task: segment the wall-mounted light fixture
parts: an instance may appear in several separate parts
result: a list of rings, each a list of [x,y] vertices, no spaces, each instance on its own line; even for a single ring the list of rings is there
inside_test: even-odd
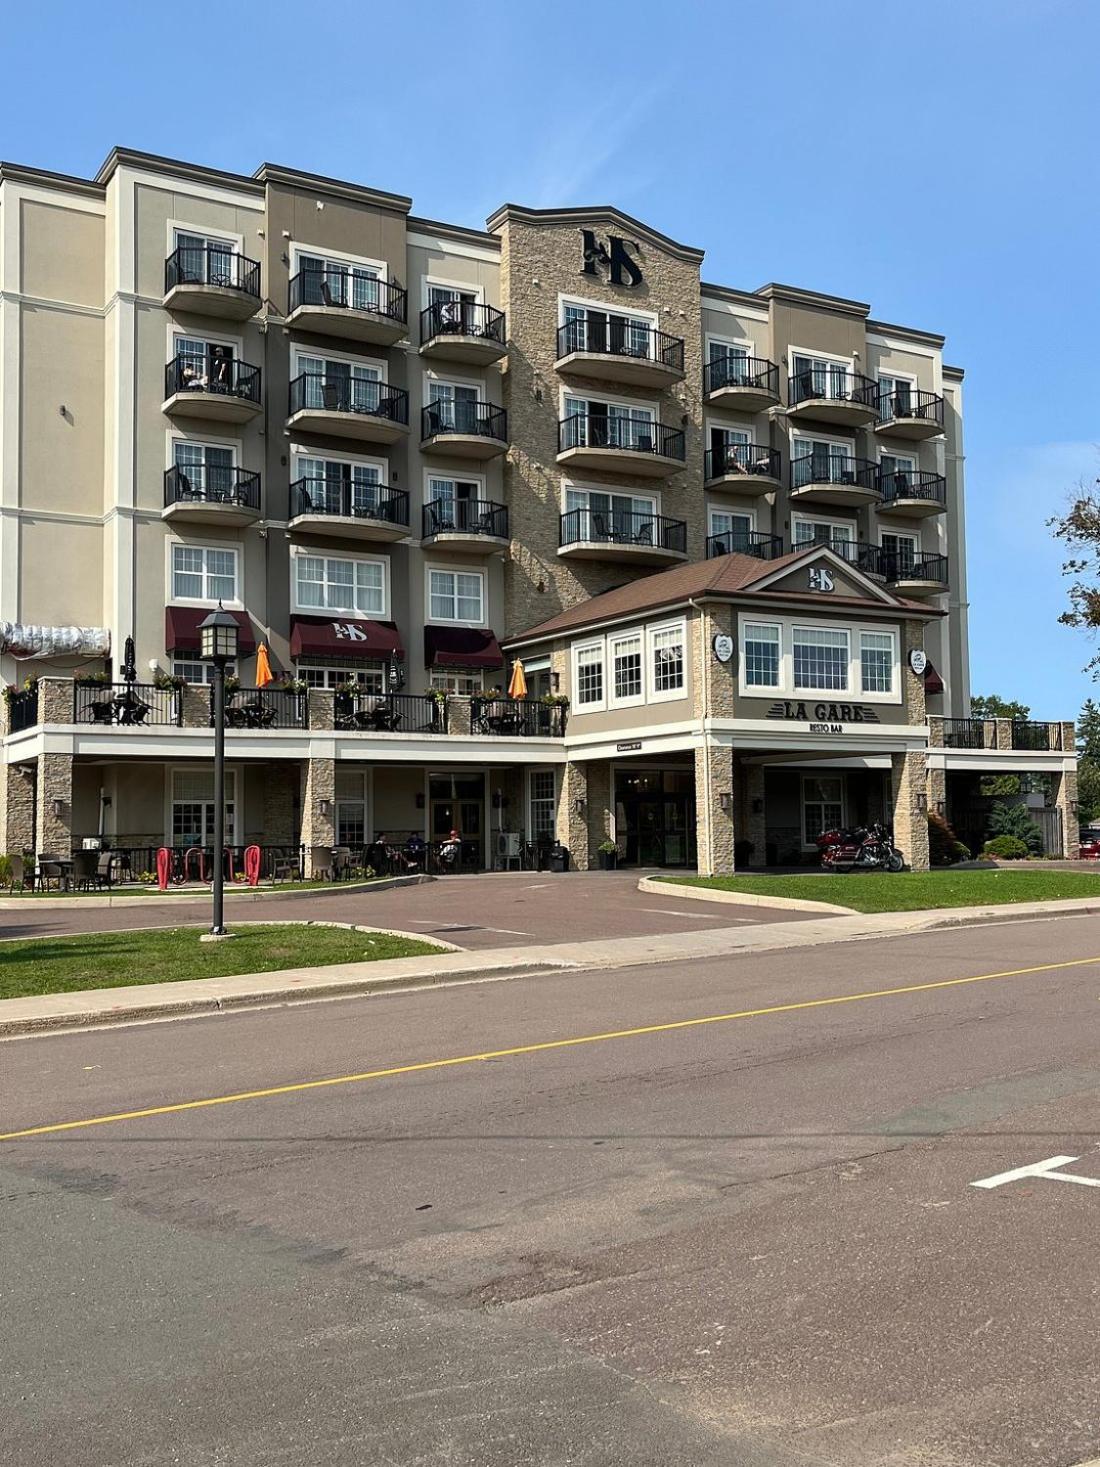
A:
[[[926,813],[928,806],[928,801],[926,792],[921,791],[916,794],[916,805],[919,812]]]
[[[323,817],[327,817],[331,814],[332,808],[332,801],[327,798],[323,798],[318,801],[318,808],[319,812]]]
[[[560,689],[560,672],[554,670],[551,674],[551,683],[552,689],[556,694]]]
[[[574,800],[574,813],[578,816],[583,816],[587,810],[586,801],[582,798],[578,798]]]
[[[719,803],[722,813],[728,815],[732,815],[733,803],[732,791],[719,791]]]
[[[757,814],[763,813],[764,809],[764,800],[759,797],[753,798],[751,803],[752,813]]]
[[[60,799],[54,799],[51,803],[51,808],[54,818],[60,819],[64,812],[64,802]]]

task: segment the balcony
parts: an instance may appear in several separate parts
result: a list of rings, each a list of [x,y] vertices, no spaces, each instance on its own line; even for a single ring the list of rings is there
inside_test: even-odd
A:
[[[1045,752],[1064,751],[1063,727],[1062,723],[1030,720],[1012,720],[1010,727],[1010,745],[1013,750],[1022,751]]]
[[[659,390],[684,378],[684,340],[643,324],[616,317],[570,320],[558,329],[556,371],[578,378],[628,384]]]
[[[790,468],[790,495],[792,502],[810,502],[857,507],[878,502],[880,492],[877,482],[878,466],[870,461],[848,455],[815,452],[792,460]]]
[[[930,718],[933,746],[937,745],[936,730],[941,730],[942,748],[977,751],[998,750],[1024,751],[1043,753],[1072,751],[1072,742],[1066,743],[1063,725],[1059,722],[986,718],[939,718],[934,716]]]
[[[165,471],[163,520],[240,527],[256,522],[260,515],[260,474],[235,467],[196,464],[183,467],[177,465]]]
[[[337,730],[373,733],[406,733],[440,735],[448,733],[448,701],[444,695],[371,694],[357,691],[336,692],[334,700],[334,720]]]
[[[918,441],[929,439],[944,433],[944,398],[936,394],[906,387],[891,393],[882,394],[878,401],[878,420],[875,425],[875,432],[882,435]]]
[[[745,495],[758,496],[773,492],[779,487],[780,473],[780,456],[777,450],[753,444],[733,443],[707,450],[705,456],[705,482],[709,488],[723,488]]]
[[[731,355],[705,363],[703,374],[703,393],[708,405],[729,408],[740,412],[753,413],[764,411],[779,403],[779,370],[777,365],[766,359]]]
[[[386,543],[405,539],[409,532],[409,497],[408,492],[371,483],[316,478],[299,479],[290,485],[291,516],[288,527],[291,533],[334,535],[355,540]]]
[[[856,370],[831,365],[827,369],[813,368],[790,376],[788,380],[788,418],[794,421],[810,420],[852,427],[862,426],[875,421],[879,413],[879,385]]]
[[[235,251],[211,245],[178,247],[166,260],[164,305],[166,309],[240,321],[252,317],[261,305],[259,263]]]
[[[613,560],[640,564],[671,565],[686,559],[686,522],[653,513],[579,508],[561,514],[558,555],[563,558]]]
[[[910,560],[893,554],[884,558],[885,578],[893,590],[899,595],[912,598],[926,598],[944,593],[948,588],[948,558],[941,554],[917,554]]]
[[[567,720],[567,706],[563,704],[548,704],[536,699],[515,699],[503,698],[483,699],[475,696],[471,698],[470,708],[471,734],[501,737],[526,737],[559,738],[564,736]]]
[[[391,444],[407,435],[409,415],[408,392],[377,380],[347,377],[328,380],[323,374],[306,372],[300,375],[290,383],[288,428],[368,443]]]
[[[888,581],[889,565],[889,556],[882,546],[866,542],[833,538],[824,542],[813,541],[795,545],[794,550],[804,550],[808,544],[824,543],[836,554],[870,578],[882,582]]]
[[[708,536],[706,542],[706,558],[710,559],[733,553],[750,556],[765,561],[776,559],[783,554],[783,543],[781,537],[757,531],[729,531]]]
[[[150,684],[119,682],[114,683],[76,680],[73,685],[73,724],[90,724],[105,727],[120,726],[141,727],[166,726],[181,727],[183,722],[182,692],[175,688],[160,688]]]
[[[947,512],[946,478],[942,475],[928,471],[879,469],[876,480],[881,498],[877,508],[882,512],[922,518]]]
[[[243,730],[306,729],[308,725],[308,693],[288,689],[268,686],[263,688],[240,688],[228,694],[225,711],[225,726],[227,730]],[[213,706],[213,690],[211,690],[211,709],[210,724],[214,725]]]
[[[665,477],[684,468],[686,453],[684,432],[654,422],[580,412],[559,421],[559,450],[556,461],[564,466],[645,477]]]
[[[178,355],[167,364],[165,371],[165,398],[162,411],[177,419],[199,419],[209,422],[244,424],[261,413],[261,374],[259,368],[240,361],[216,349],[208,356]]]
[[[332,270],[312,268],[300,270],[289,282],[287,326],[314,334],[390,347],[407,335],[407,291],[396,283],[370,276]]]
[[[487,551],[507,544],[509,540],[508,508],[503,504],[487,501],[437,499],[424,504],[422,512],[422,544],[471,551]]]
[[[421,413],[422,452],[470,460],[486,460],[500,455],[507,450],[507,416],[504,409],[482,401],[440,400],[426,405]]]
[[[420,313],[420,354],[428,358],[460,362],[478,366],[490,365],[507,354],[505,314],[501,311],[485,304],[460,301],[435,302]]]

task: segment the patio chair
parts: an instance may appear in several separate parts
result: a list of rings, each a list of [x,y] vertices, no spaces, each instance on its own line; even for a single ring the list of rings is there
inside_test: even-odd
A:
[[[98,853],[94,851],[82,851],[75,852],[73,859],[72,880],[76,890],[91,890],[95,883],[98,864]]]
[[[639,525],[633,537],[633,543],[642,546],[654,544],[654,520],[647,520]]]
[[[96,724],[113,725],[115,718],[115,703],[113,699],[101,699],[90,704],[91,721]]]
[[[323,846],[312,846],[310,850],[310,870],[312,879],[331,879],[333,874],[333,848]]]
[[[38,855],[38,883],[41,889],[49,891],[51,882],[56,882],[56,890],[61,891],[64,878],[64,869],[59,859],[53,855]]]
[[[328,411],[339,411],[342,407],[340,390],[337,384],[325,382],[321,385],[323,408]]]
[[[614,538],[610,528],[606,514],[599,511],[591,511],[589,517],[589,535],[585,537],[595,541],[607,541]]]
[[[332,872],[334,880],[339,881],[348,879],[352,862],[352,855],[350,846],[345,845],[332,848]]]

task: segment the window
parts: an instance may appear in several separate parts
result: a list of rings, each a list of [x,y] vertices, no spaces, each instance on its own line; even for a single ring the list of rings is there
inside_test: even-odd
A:
[[[654,534],[653,519],[657,512],[657,502],[654,498],[607,491],[582,490],[569,487],[566,492],[566,511],[572,518],[566,525],[568,537],[574,540],[640,542],[640,537]]]
[[[850,644],[847,630],[796,627],[792,631],[793,659],[793,682],[796,690],[819,691],[848,691]]]
[[[173,543],[171,549],[171,599],[211,603],[237,601],[238,550]]]
[[[748,364],[750,353],[750,344],[744,344],[712,340],[708,344],[708,361],[713,364],[720,363],[725,370],[712,374],[720,380],[721,385],[749,385]]]
[[[567,395],[564,405],[564,417],[570,425],[562,447],[583,446],[625,448],[653,451],[655,444],[655,413],[653,409],[584,399]]]
[[[895,660],[895,635],[891,632],[876,632],[862,631],[860,636],[861,686],[862,693],[881,693],[888,694],[893,691],[893,672]]]
[[[538,841],[548,841],[553,839],[556,831],[556,802],[555,775],[553,770],[535,770],[529,774],[529,830],[531,839]]]
[[[297,454],[295,458],[295,474],[304,501],[292,507],[292,513],[308,513],[311,508],[322,513],[359,515],[380,518],[384,465],[309,455]]]
[[[462,696],[471,696],[479,694],[484,690],[484,673],[480,671],[448,671],[440,669],[432,669],[430,675],[430,689]]]
[[[913,535],[883,532],[881,536],[881,543],[887,563],[887,574],[890,579],[904,575],[911,571],[917,556],[917,538]]]
[[[846,398],[849,394],[849,363],[795,353],[792,360],[792,375],[795,379],[795,401],[813,397]]]
[[[653,323],[648,319],[575,303],[566,302],[564,306],[563,354],[578,351],[624,355],[646,358],[654,356]]]
[[[596,709],[604,706],[604,647],[601,641],[577,648],[575,652],[575,701],[578,708]]]
[[[215,681],[215,669],[213,664],[197,658],[174,658],[172,662],[172,676],[183,678],[190,684],[209,685]],[[228,662],[225,667],[226,677],[236,676],[236,665]]]
[[[429,388],[428,435],[441,431],[464,433],[477,433],[479,421],[479,391],[475,385],[430,380]]]
[[[802,782],[803,846],[811,849],[818,836],[824,831],[844,826],[844,777],[827,777],[823,778],[804,776]]]
[[[335,774],[335,813],[336,843],[357,850],[366,844],[367,822],[366,777],[362,771],[337,768]]]
[[[792,521],[793,548],[815,544],[828,546],[847,559],[852,559],[856,536],[856,528],[853,522],[812,519],[793,516]]]
[[[294,371],[302,381],[300,395],[294,402],[295,409],[301,409],[376,413],[380,407],[383,391],[383,373],[380,365],[348,361],[298,352]]]
[[[792,486],[798,488],[812,482],[840,483],[855,482],[855,465],[852,445],[846,442],[810,438],[798,434],[792,440],[791,447],[792,467]]]
[[[911,415],[913,411],[913,404],[916,385],[912,378],[905,378],[888,375],[880,375],[878,381],[880,396],[880,413],[883,418],[899,417]]]
[[[341,663],[312,663],[301,660],[296,665],[296,676],[312,688],[331,690],[346,685],[355,684],[363,693],[382,694],[385,690],[385,671],[383,663],[370,661]]]
[[[295,557],[295,593],[298,607],[307,610],[320,610],[356,613],[367,616],[383,616],[386,611],[386,584],[385,563],[377,560],[350,559],[318,554],[302,554]]]
[[[471,289],[429,284],[427,305],[440,308],[432,317],[444,331],[476,334],[478,293]]]
[[[610,638],[612,681],[612,703],[622,705],[643,702],[643,668],[642,635],[639,631]]]
[[[185,849],[192,846],[208,847],[213,845],[215,808],[213,771],[173,771],[171,807],[171,842],[174,847]],[[225,800],[224,811],[227,844],[235,845],[235,771],[227,770],[225,774]]]
[[[187,335],[176,335],[173,342],[173,356],[178,359],[178,368],[172,387],[172,391],[230,391],[234,384],[234,369],[235,347],[230,344]]]
[[[685,651],[686,631],[684,623],[675,626],[651,628],[649,634],[651,678],[651,700],[656,701],[683,696],[685,692]]]
[[[483,482],[479,480],[462,480],[429,475],[426,483],[425,504],[428,510],[427,520],[429,533],[452,530],[478,529],[484,517],[488,523],[491,512],[485,499]]]
[[[235,260],[237,246],[233,241],[189,230],[176,229],[174,233],[174,244],[178,260],[179,279],[181,283],[235,286],[241,283]]]
[[[709,514],[709,533],[714,553],[747,552],[750,547],[750,539],[753,528],[753,516],[749,513],[710,509]]]
[[[881,453],[880,458],[880,468],[884,474],[892,474],[904,476],[914,472],[917,467],[917,461],[913,456],[894,453]]]
[[[297,266],[301,276],[301,303],[364,310],[378,310],[380,302],[379,269],[375,266],[351,263],[311,253],[300,252],[297,257]]]
[[[744,649],[743,653],[744,681],[747,686],[774,689],[780,686],[781,631],[779,625],[756,623],[746,623],[744,627]]]
[[[234,499],[236,489],[235,478],[234,451],[231,447],[212,445],[177,439],[173,441],[173,462],[178,471],[178,493],[181,498],[225,502]]]
[[[482,573],[431,569],[429,573],[429,606],[431,619],[481,625],[485,622],[484,578]]]

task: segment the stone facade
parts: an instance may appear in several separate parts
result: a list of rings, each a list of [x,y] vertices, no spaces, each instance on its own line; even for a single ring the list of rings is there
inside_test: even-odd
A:
[[[202,685],[188,685],[183,688],[181,694],[183,727],[188,728],[210,728],[212,718],[212,688]]]
[[[927,704],[924,678],[915,674],[910,666],[909,657],[912,650],[924,650],[924,625],[916,621],[905,621],[902,627],[902,662],[903,696],[908,715],[908,722],[912,725],[923,725],[927,723]]]
[[[329,852],[336,842],[335,813],[335,777],[336,761],[332,758],[313,758],[303,764],[301,770],[301,841],[305,849],[306,877],[314,875],[313,848],[323,848]]]
[[[926,754],[922,751],[892,755],[893,827],[894,843],[903,854],[911,871],[927,871],[929,867],[929,846],[927,812],[927,785]]]
[[[71,755],[44,753],[38,757],[35,810],[35,850],[39,853],[68,855],[72,844],[73,761]]]
[[[36,772],[32,765],[3,765],[0,777],[0,846],[3,854],[19,854],[25,850],[32,850],[35,845],[35,794]]]
[[[710,747],[695,749],[695,779],[698,871],[702,875],[731,874],[735,869],[734,850],[735,833],[734,810],[734,768],[733,753],[730,747],[711,743]]]
[[[263,789],[263,843],[267,845],[293,845],[298,843],[300,818],[299,812],[302,778],[297,765],[288,762],[271,764],[264,772]]]
[[[611,767],[609,761],[591,761],[588,765],[587,826],[587,840],[590,864],[598,865],[598,845],[612,837],[613,814],[611,792]]]
[[[584,764],[569,762],[564,766],[559,786],[557,824],[557,840],[570,850],[573,864],[577,869],[587,869],[589,863],[588,786],[588,767]]]

